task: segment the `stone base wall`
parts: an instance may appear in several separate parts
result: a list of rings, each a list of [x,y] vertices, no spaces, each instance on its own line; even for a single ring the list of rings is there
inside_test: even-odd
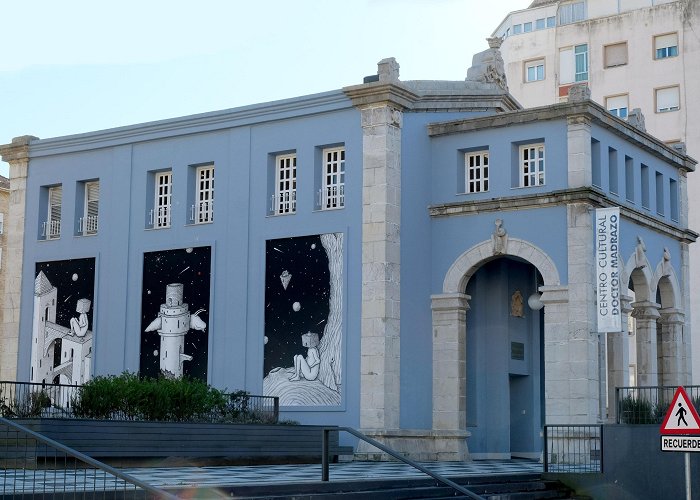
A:
[[[471,434],[467,431],[406,430],[378,430],[376,431],[363,431],[367,436],[380,442],[410,459],[416,461],[469,461],[470,459],[467,447],[467,439]],[[394,461],[394,458],[364,441],[360,441],[357,446],[355,454],[355,460],[374,461]]]

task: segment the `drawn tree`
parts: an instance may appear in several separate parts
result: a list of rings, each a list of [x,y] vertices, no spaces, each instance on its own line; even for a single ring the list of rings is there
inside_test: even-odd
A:
[[[333,233],[320,235],[321,241],[328,257],[330,276],[330,286],[329,315],[319,347],[320,357],[320,364],[318,380],[332,390],[339,392],[342,381],[342,299],[343,261],[343,233]]]

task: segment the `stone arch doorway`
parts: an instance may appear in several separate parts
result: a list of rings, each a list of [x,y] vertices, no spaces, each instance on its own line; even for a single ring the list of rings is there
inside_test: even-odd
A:
[[[469,455],[475,458],[502,458],[514,456],[538,457],[541,450],[540,430],[544,420],[544,354],[545,310],[532,311],[527,305],[528,297],[537,289],[543,292],[542,303],[555,305],[567,303],[566,289],[560,286],[559,274],[551,258],[539,248],[526,241],[512,238],[504,252],[497,253],[489,240],[476,245],[459,256],[447,272],[443,285],[443,293],[432,297],[433,324],[433,428],[437,431],[468,431]]]

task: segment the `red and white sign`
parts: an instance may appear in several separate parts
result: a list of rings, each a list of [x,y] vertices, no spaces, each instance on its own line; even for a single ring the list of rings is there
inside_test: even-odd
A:
[[[689,435],[700,434],[700,417],[683,387],[681,386],[676,391],[670,406],[663,421],[660,431],[662,435],[682,435],[684,434]]]

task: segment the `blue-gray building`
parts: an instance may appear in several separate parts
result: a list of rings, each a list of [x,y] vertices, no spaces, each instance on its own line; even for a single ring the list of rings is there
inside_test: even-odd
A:
[[[614,418],[614,386],[682,384],[689,381],[688,245],[698,236],[687,228],[686,176],[696,162],[575,92],[567,103],[524,111],[508,94],[497,45],[477,56],[465,82],[401,81],[394,59],[380,61],[378,75],[342,90],[121,128],[44,140],[23,136],[0,148],[3,159],[10,162],[13,193],[7,224],[22,228],[24,236],[8,243],[13,257],[6,281],[18,284],[6,296],[2,343],[18,380],[78,384],[93,376],[131,371],[149,375],[200,377],[214,386],[279,396],[284,416],[305,423],[329,423],[356,427],[419,459],[540,457],[543,423],[592,423]]]

